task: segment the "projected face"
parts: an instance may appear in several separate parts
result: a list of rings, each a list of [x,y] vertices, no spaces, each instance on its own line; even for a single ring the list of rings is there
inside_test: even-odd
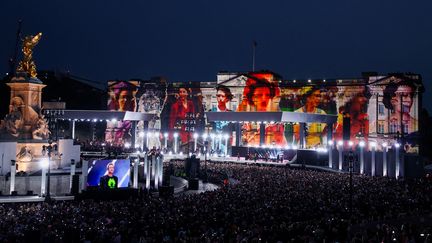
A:
[[[410,110],[413,103],[413,99],[412,97],[413,91],[411,87],[407,86],[399,86],[395,93],[395,94],[391,99],[391,103],[395,111],[399,113],[404,112],[408,114]],[[402,111],[401,108],[401,103],[402,105]]]
[[[130,91],[126,90],[122,90],[119,95],[119,111],[132,111],[134,110],[133,101],[133,97]]]
[[[317,90],[315,91],[307,97],[306,101],[306,105],[312,107],[318,107],[321,101],[321,91],[319,90]]]
[[[108,175],[113,175],[114,173],[114,165],[113,164],[109,164],[108,167]]]
[[[222,90],[218,90],[217,93],[217,100],[219,105],[227,103],[228,101],[226,94]]]
[[[179,91],[179,96],[181,100],[186,100],[188,95],[188,93],[186,89],[184,88],[180,88]]]
[[[258,87],[254,90],[253,99],[256,106],[257,111],[266,111],[271,98],[270,88],[266,87]]]
[[[367,103],[368,100],[367,99],[364,95],[363,93],[360,93],[354,97],[353,100],[351,107],[351,111],[349,112],[356,112],[363,111],[363,109]]]

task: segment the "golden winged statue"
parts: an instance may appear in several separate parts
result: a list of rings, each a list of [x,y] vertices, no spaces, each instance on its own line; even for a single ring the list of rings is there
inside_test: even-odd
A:
[[[21,60],[17,68],[17,72],[27,72],[30,76],[32,78],[36,78],[37,74],[36,70],[36,66],[33,60],[32,59],[33,50],[32,49],[37,45],[40,40],[42,36],[42,33],[38,33],[37,35],[33,36],[26,36],[23,40],[23,44],[22,51],[24,56],[22,62]]]

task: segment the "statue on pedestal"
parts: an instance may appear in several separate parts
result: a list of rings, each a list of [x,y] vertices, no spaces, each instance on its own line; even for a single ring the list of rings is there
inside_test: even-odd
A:
[[[11,87],[11,96],[9,108],[9,113],[6,115],[4,120],[0,122],[0,136],[2,139],[13,140],[31,140],[29,139],[43,140],[48,139],[50,132],[46,121],[44,117],[41,113],[41,104],[42,90],[45,86],[37,77],[36,66],[33,60],[33,49],[40,41],[42,33],[39,33],[34,36],[26,36],[23,40],[22,48],[23,58],[17,67],[16,74],[7,85]]]
[[[42,34],[43,33],[39,33],[35,36],[26,36],[23,41],[23,46],[22,51],[24,56],[22,61],[18,64],[17,72],[27,72],[30,76],[32,78],[36,78],[37,74],[36,70],[36,66],[33,60],[32,53],[33,55],[33,51],[32,49],[37,45],[41,38]]]

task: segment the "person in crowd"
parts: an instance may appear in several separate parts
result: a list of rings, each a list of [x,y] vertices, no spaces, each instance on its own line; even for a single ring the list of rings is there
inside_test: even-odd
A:
[[[430,181],[422,179],[396,180],[386,177],[370,177],[362,175],[354,175],[352,179],[354,188],[352,212],[349,207],[350,197],[349,188],[341,186],[346,184],[349,179],[349,174],[335,173],[296,169],[283,166],[273,166],[231,163],[208,163],[209,181],[220,186],[216,190],[193,194],[182,194],[169,199],[160,198],[150,193],[140,198],[121,201],[98,201],[92,200],[56,201],[50,204],[41,202],[27,203],[0,204],[0,242],[11,242],[41,241],[46,242],[233,242],[408,242],[430,242],[432,233],[431,217],[432,185]],[[178,171],[184,169],[184,161],[175,159],[172,163]]]

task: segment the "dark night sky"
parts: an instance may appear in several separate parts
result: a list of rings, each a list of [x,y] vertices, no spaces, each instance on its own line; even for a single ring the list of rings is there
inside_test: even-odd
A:
[[[0,24],[2,32],[0,46],[0,74],[8,71],[7,61],[13,52],[18,19],[23,19],[23,32],[27,35],[43,31],[44,37],[34,51],[38,69],[49,70],[68,70],[75,75],[101,82],[111,79],[149,78],[153,76],[163,76],[176,81],[200,81],[215,80],[218,70],[247,71],[251,69],[253,40],[258,41],[256,69],[268,69],[280,74],[286,79],[360,77],[362,71],[376,71],[381,73],[398,72],[414,72],[422,74],[426,89],[432,89],[429,83],[432,78],[432,0],[413,1],[399,0],[338,0],[328,1],[316,0],[302,1],[272,0],[268,1],[248,0],[241,1],[221,0],[181,1],[177,0],[155,1],[132,0],[128,1],[57,1],[51,0],[41,1],[5,0],[0,3]],[[423,105],[432,111],[432,92],[427,90]]]

